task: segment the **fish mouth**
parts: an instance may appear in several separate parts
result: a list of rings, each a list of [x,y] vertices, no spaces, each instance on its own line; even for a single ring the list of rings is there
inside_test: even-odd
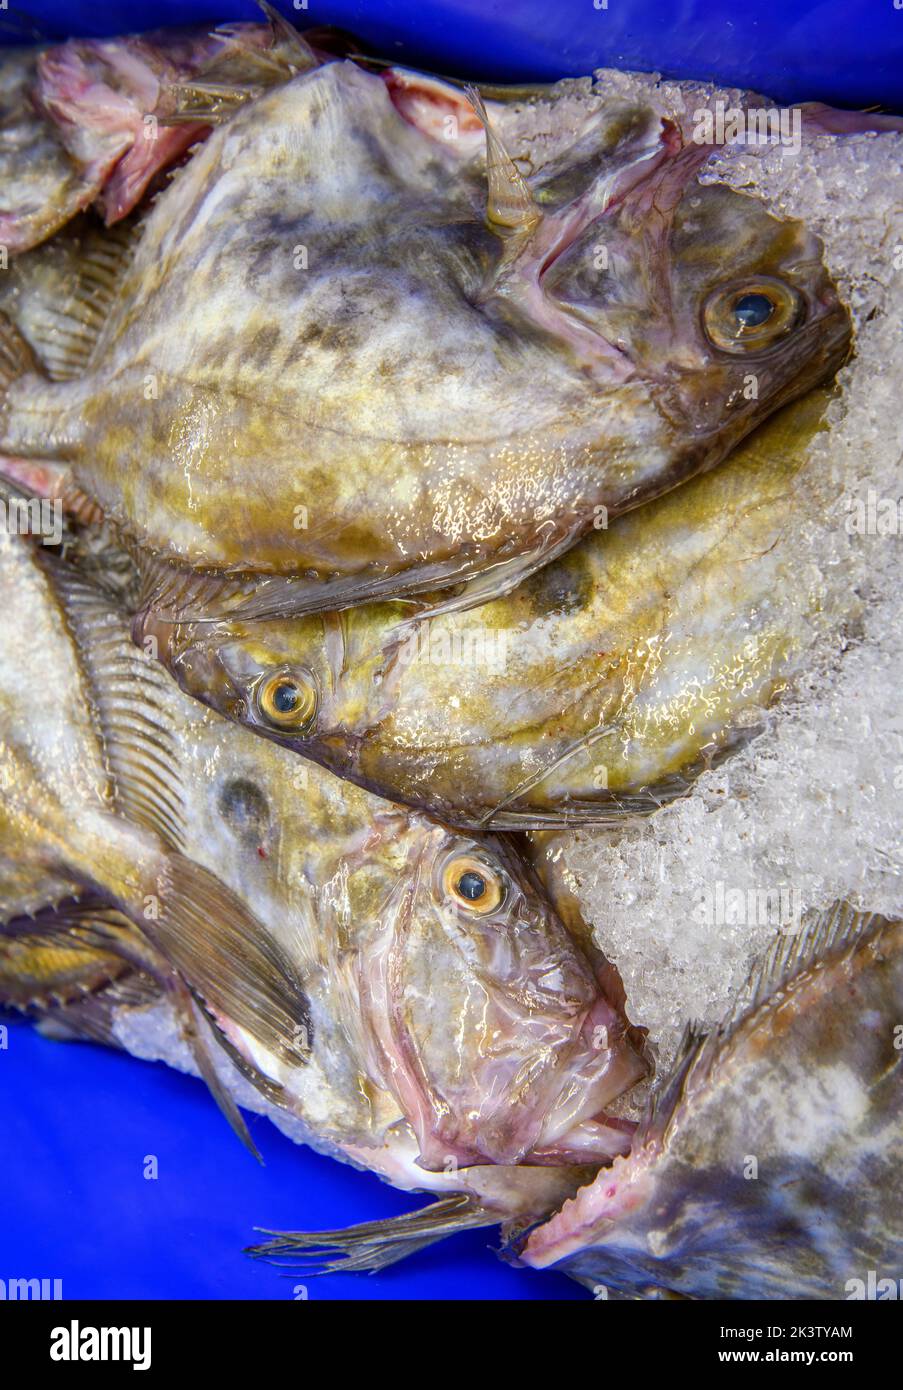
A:
[[[628,1151],[635,1127],[632,1123],[607,1115],[606,1108],[648,1074],[648,1063],[626,1035],[623,1021],[605,998],[599,998],[588,1012],[581,1028],[576,1054],[567,1066],[564,1078],[560,1077],[557,1097],[545,1114],[539,1133],[524,1162],[603,1162]]]
[[[568,1059],[519,1095],[514,1084],[501,1087],[500,1100],[470,1133],[454,1133],[442,1122],[416,1126],[420,1148],[418,1165],[430,1171],[440,1169],[452,1157],[464,1167],[476,1164],[556,1166],[574,1164],[603,1166],[629,1151],[635,1126],[632,1122],[607,1115],[605,1108],[647,1074],[649,1066],[626,1035],[626,1026],[609,1003],[600,997],[586,1013]]]

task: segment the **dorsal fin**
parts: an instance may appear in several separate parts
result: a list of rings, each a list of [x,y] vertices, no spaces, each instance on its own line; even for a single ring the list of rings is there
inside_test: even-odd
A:
[[[503,234],[529,235],[541,218],[541,212],[525,179],[507,152],[501,140],[493,129],[483,99],[476,87],[466,87],[466,94],[485,131],[486,138],[487,194],[487,219],[492,228]]]
[[[657,1094],[652,1097],[634,1137],[632,1152],[637,1154],[643,1147],[659,1150],[666,1144],[671,1126],[695,1093],[710,1081],[717,1063],[740,1031],[753,1026],[808,974],[851,955],[866,937],[879,934],[890,921],[877,914],[859,912],[844,902],[837,902],[827,909],[819,912],[800,933],[778,933],[763,957],[753,966],[743,987],[720,1023],[709,1032],[696,1023],[687,1025],[669,1076]]]
[[[69,380],[84,374],[88,368],[95,345],[106,323],[127,270],[131,263],[140,233],[140,221],[133,217],[107,229],[92,228],[85,232],[77,263],[77,273],[68,301],[60,305],[48,304],[34,326],[34,345],[49,376],[58,381]]]
[[[258,40],[259,30],[233,24],[224,24],[213,31],[215,36],[223,40],[224,45],[197,77],[171,83],[167,89],[167,110],[160,123],[170,125],[202,122],[208,126],[220,124],[244,103],[254,99],[268,88],[286,82],[296,75],[319,65],[319,60],[302,34],[265,0],[257,0],[269,24],[270,40],[268,46],[261,46]]]
[[[40,370],[35,354],[16,326],[11,321],[5,313],[0,312],[0,393],[9,387],[13,381],[27,373]]]
[[[767,1004],[796,978],[827,960],[851,952],[865,935],[887,923],[887,919],[875,914],[858,912],[845,902],[836,902],[829,908],[818,913],[803,931],[794,934],[780,933],[760,960],[753,967],[730,1016],[722,1025],[734,1026],[753,1012]]]
[[[184,847],[183,798],[178,776],[178,749],[170,727],[166,702],[171,693],[166,675],[158,665],[132,644],[125,622],[111,600],[92,583],[54,556],[39,554],[39,561],[46,571],[66,617],[88,682],[97,732],[103,750],[116,807],[126,818],[155,832],[172,848]]]

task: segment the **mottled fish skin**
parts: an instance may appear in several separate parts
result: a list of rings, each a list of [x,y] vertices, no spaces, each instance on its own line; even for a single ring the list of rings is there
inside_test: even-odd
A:
[[[708,1040],[691,1037],[654,1112],[635,1138],[634,1149],[530,1236],[521,1255],[526,1264],[563,1270],[591,1286],[600,1284],[627,1297],[673,1295],[697,1298],[772,1299],[841,1299],[864,1296],[870,1277],[892,1280],[895,1289],[903,1272],[903,1124],[903,1054],[898,1045],[900,1002],[903,997],[903,922],[858,915],[841,906],[827,913],[800,939],[782,937],[748,997]]]
[[[797,513],[793,498],[811,441],[821,425],[830,392],[818,390],[774,416],[717,470],[616,521],[531,577],[510,595],[469,611],[406,624],[409,611],[402,604],[365,606],[337,614],[267,622],[171,625],[146,623],[139,635],[157,641],[159,654],[185,690],[250,728],[388,797],[424,807],[453,824],[512,826],[617,818],[627,811],[648,809],[686,787],[694,773],[763,720],[764,710],[799,668],[816,637],[838,617],[824,611],[819,586],[802,582],[782,537]],[[298,727],[272,707],[271,691],[281,678],[310,697]]]
[[[51,384],[28,372],[9,387],[0,418],[0,449],[70,463],[78,485],[124,528],[151,565],[147,603],[165,615],[212,617],[225,610],[222,583],[247,616],[293,614],[441,587],[480,576],[487,596],[574,542],[605,506],[612,516],[715,464],[764,415],[834,370],[849,347],[849,322],[822,264],[820,244],[797,223],[777,221],[749,197],[692,182],[707,152],[649,108],[590,93],[582,126],[558,131],[552,154],[525,134],[536,115],[528,103],[490,101],[487,120],[514,155],[535,166],[526,231],[488,221],[482,132],[460,91],[446,84],[446,101],[461,123],[457,141],[420,127],[390,81],[342,60],[294,78],[245,105],[213,133],[151,209],[130,271],[81,381]],[[748,354],[715,347],[700,322],[704,304],[736,295],[765,276],[794,307],[774,319],[774,339]]]
[[[498,1189],[493,1210],[518,1209],[524,1191],[561,1191],[561,1169],[598,1165],[629,1146],[629,1124],[605,1120],[604,1107],[646,1072],[606,962],[568,933],[515,848],[503,840],[460,834],[376,798],[221,720],[183,695],[161,670],[151,701],[124,709],[112,687],[105,704],[85,676],[107,668],[104,648],[139,656],[129,642],[127,618],[106,601],[104,623],[79,627],[54,586],[59,571],[23,540],[0,537],[3,661],[0,667],[0,741],[4,787],[0,919],[21,938],[23,916],[96,893],[142,865],[123,870],[123,843],[137,856],[153,853],[153,832],[117,825],[140,809],[145,780],[136,778],[117,802],[117,769],[128,767],[120,736],[149,719],[159,734],[171,792],[170,810],[182,853],[242,902],[250,920],[266,924],[273,952],[295,984],[296,1056],[277,1051],[272,1041],[215,1004],[206,1010],[245,1067],[279,1091],[278,1115],[314,1143],[403,1185],[441,1192]],[[524,1163],[555,1172],[503,1182],[455,1171]],[[485,906],[474,900],[473,874],[480,875]],[[468,898],[458,886],[464,873],[471,874]],[[28,659],[38,645],[43,663]],[[113,905],[130,896],[117,889]]]

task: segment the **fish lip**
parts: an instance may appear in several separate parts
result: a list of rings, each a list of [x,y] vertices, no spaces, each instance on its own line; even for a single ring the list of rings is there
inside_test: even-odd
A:
[[[647,1059],[639,1052],[628,1034],[628,1024],[604,996],[600,996],[588,1011],[580,1028],[575,1053],[562,1070],[555,1099],[547,1111],[533,1148],[539,1150],[559,1147],[583,1122],[592,1121],[607,1123],[606,1108],[649,1073]],[[581,1094],[573,1104],[575,1086],[580,1087]]]

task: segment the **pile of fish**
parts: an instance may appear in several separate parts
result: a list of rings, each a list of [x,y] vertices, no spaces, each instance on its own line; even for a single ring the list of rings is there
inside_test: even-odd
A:
[[[373,1271],[466,1226],[499,1225],[505,1257],[629,1297],[837,1297],[857,1269],[901,1274],[903,926],[840,904],[777,941],[719,1028],[689,1028],[672,1075],[655,1078],[640,1119],[631,1096],[650,1081],[654,1044],[561,873],[560,839],[570,825],[620,825],[655,812],[756,730],[830,625],[814,588],[796,585],[773,546],[811,439],[826,428],[835,374],[854,349],[851,318],[813,231],[740,191],[698,178],[716,148],[693,133],[726,94],[608,74],[546,88],[476,89],[380,63],[325,30],[303,36],[268,9],[263,22],[0,53],[0,492],[7,524],[0,537],[0,1003],[32,1014],[50,1037],[95,1039],[198,1072],[242,1141],[256,1154],[241,1109],[258,1109],[300,1141],[437,1200],[405,1217],[335,1232],[274,1234],[256,1253]],[[803,132],[835,140],[899,122],[804,106]],[[762,99],[733,92],[737,113],[756,112]]]

